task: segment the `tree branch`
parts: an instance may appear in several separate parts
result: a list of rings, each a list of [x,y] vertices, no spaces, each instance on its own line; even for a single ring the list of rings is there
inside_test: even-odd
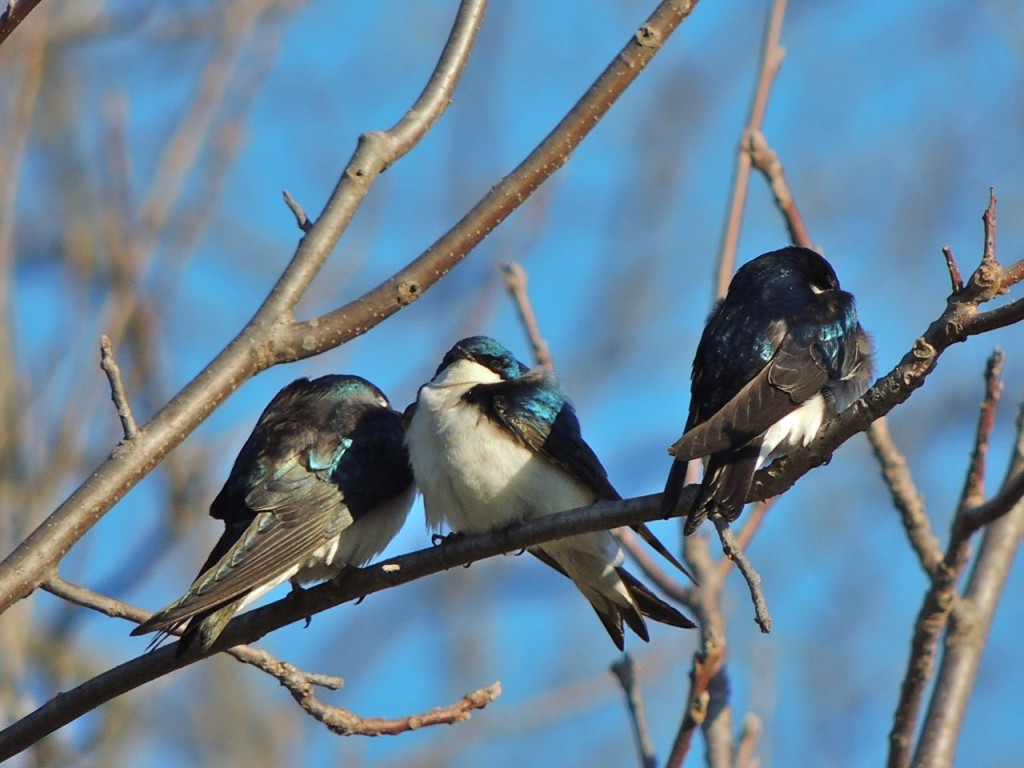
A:
[[[131,441],[139,434],[139,429],[135,420],[125,391],[120,369],[115,359],[111,339],[104,334],[101,338],[101,368],[107,376],[111,390],[111,397],[121,422],[125,441]]]
[[[540,331],[527,291],[527,275],[524,269],[516,262],[505,262],[501,267],[507,291],[517,310],[521,324],[525,331],[530,344],[536,364],[550,372],[554,372],[554,364],[548,345]]]
[[[922,499],[914,483],[905,459],[893,441],[889,430],[887,418],[882,417],[872,423],[867,430],[867,435],[882,470],[883,477],[892,497],[894,505],[899,512],[910,543],[926,573],[933,579],[943,557],[940,543],[932,528]]]
[[[0,16],[0,44],[2,44],[24,20],[33,9],[39,4],[40,0],[7,0],[5,10]]]
[[[643,703],[636,677],[636,665],[633,656],[627,652],[622,657],[611,664],[610,669],[617,679],[624,693],[636,744],[641,768],[656,768],[656,759],[653,745],[651,741],[644,712]]]
[[[986,530],[963,599],[954,605],[945,644],[945,649],[915,754],[914,768],[938,768],[952,765],[956,746],[970,694],[973,689],[982,655],[1005,584],[1024,535],[1024,503],[1019,499],[1008,513],[996,520]],[[1017,418],[1017,440],[1000,496],[1024,474],[1024,405]]]
[[[786,52],[779,43],[786,6],[786,0],[774,0],[763,37],[758,80],[750,108],[747,124],[738,150],[731,197],[721,246],[719,250],[717,275],[714,287],[713,302],[724,296],[735,269],[735,259],[741,223],[748,189],[752,158],[748,147],[751,136],[760,132],[772,87]]]

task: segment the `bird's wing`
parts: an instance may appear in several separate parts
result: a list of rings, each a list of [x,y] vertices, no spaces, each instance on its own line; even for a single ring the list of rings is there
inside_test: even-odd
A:
[[[707,419],[686,432],[668,451],[679,461],[686,461],[742,446],[746,444],[821,390],[830,379],[818,345],[787,334],[774,356],[763,369],[721,408]]]
[[[478,385],[469,390],[463,398],[477,405],[497,425],[533,452],[565,470],[595,493],[598,499],[615,500],[622,498],[610,483],[605,469],[591,448],[582,438],[579,423],[571,403],[547,382],[546,376],[540,372],[531,372],[518,378],[505,381]]]
[[[579,423],[572,405],[557,390],[545,385],[546,380],[540,372],[532,372],[519,378],[475,387],[468,392],[466,398],[481,407],[488,417],[529,449],[565,470],[593,491],[598,499],[617,500],[621,497],[610,482],[605,469],[591,448],[582,438]],[[645,541],[676,568],[693,581],[693,576],[651,531],[642,523],[631,527]]]
[[[195,615],[244,595],[286,572],[350,525],[352,520],[339,488],[317,472],[310,470],[300,456],[294,456],[254,487],[244,500],[257,513],[250,523],[219,559],[205,568],[185,595],[135,629],[134,635],[170,628]]]

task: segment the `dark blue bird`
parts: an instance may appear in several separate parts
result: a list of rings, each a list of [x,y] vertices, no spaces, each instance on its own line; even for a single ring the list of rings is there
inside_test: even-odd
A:
[[[210,515],[225,522],[225,531],[187,593],[136,628],[133,635],[157,631],[165,634],[185,624],[180,652],[196,642],[204,652],[209,649],[233,615],[280,583],[290,580],[295,584],[334,577],[346,566],[360,566],[383,550],[403,525],[416,493],[403,439],[401,415],[391,409],[387,398],[371,383],[357,376],[329,375],[314,380],[298,379],[280,391],[266,408],[238,456],[224,486],[211,505]]]
[[[793,448],[810,443],[824,421],[836,415],[864,392],[872,376],[871,343],[858,322],[853,295],[841,290],[832,266],[815,251],[798,247],[789,247],[757,257],[736,271],[726,295],[711,312],[693,361],[690,410],[683,436],[668,451],[675,457],[663,495],[662,508],[666,516],[674,511],[682,489],[688,461],[707,457],[703,481],[685,525],[685,534],[691,534],[707,516],[718,515],[730,522],[740,514],[758,469]]]
[[[620,499],[599,460],[583,439],[574,409],[548,373],[530,370],[494,339],[478,336],[461,340],[447,353],[432,380],[420,388],[416,403],[409,408],[406,438],[416,479],[422,493],[428,524],[438,529],[445,521],[455,533],[477,533],[500,530],[512,523],[588,505],[600,499]],[[617,647],[624,648],[624,621],[640,638],[649,639],[643,616],[677,627],[694,627],[692,622],[653,593],[623,567],[624,554],[616,538],[608,530],[577,535],[531,547],[528,551],[573,581],[594,608]],[[643,524],[635,530],[677,566],[683,569]]]

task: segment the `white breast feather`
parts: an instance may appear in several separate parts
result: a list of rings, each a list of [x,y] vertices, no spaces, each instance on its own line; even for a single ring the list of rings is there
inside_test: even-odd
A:
[[[826,405],[825,399],[820,393],[805,402],[798,408],[772,425],[765,434],[755,471],[786,452],[790,448],[809,444],[818,432],[824,420]]]
[[[472,361],[460,360],[443,371],[420,390],[417,407],[406,435],[415,476],[423,496],[428,525],[436,529],[445,521],[453,531],[472,533],[499,529],[512,522],[586,505],[595,500],[594,494],[566,472],[519,444],[472,405],[462,401],[463,394],[477,384],[499,382],[500,376]]]

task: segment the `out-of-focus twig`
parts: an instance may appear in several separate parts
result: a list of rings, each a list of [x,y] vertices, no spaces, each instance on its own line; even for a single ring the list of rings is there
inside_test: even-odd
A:
[[[761,58],[757,83],[752,101],[746,126],[738,149],[730,203],[717,264],[717,274],[712,299],[716,300],[725,295],[735,267],[737,245],[749,183],[751,164],[751,156],[748,148],[750,136],[761,130],[773,84],[786,52],[780,44],[782,24],[786,8],[786,0],[773,0],[762,43]]]
[[[778,209],[784,216],[791,242],[795,245],[811,248],[813,244],[798,206],[786,179],[783,166],[776,153],[768,144],[763,134],[759,130],[749,133],[748,149],[753,167],[760,171],[768,181]]]
[[[636,677],[636,668],[635,661],[632,655],[625,652],[621,657],[611,664],[610,668],[619,682],[625,696],[627,708],[629,713],[641,768],[656,768],[656,759],[653,745],[651,741],[646,720],[642,699]]]
[[[554,363],[547,343],[541,333],[527,291],[527,274],[518,263],[510,261],[501,265],[506,288],[517,310],[520,320],[529,340],[536,363],[550,372],[554,372]]]
[[[888,421],[883,417],[872,423],[867,430],[867,435],[880,466],[895,507],[900,513],[909,541],[926,573],[933,578],[942,560],[942,552],[940,542],[934,533],[921,496],[914,483],[905,459],[893,441],[888,426]]]

